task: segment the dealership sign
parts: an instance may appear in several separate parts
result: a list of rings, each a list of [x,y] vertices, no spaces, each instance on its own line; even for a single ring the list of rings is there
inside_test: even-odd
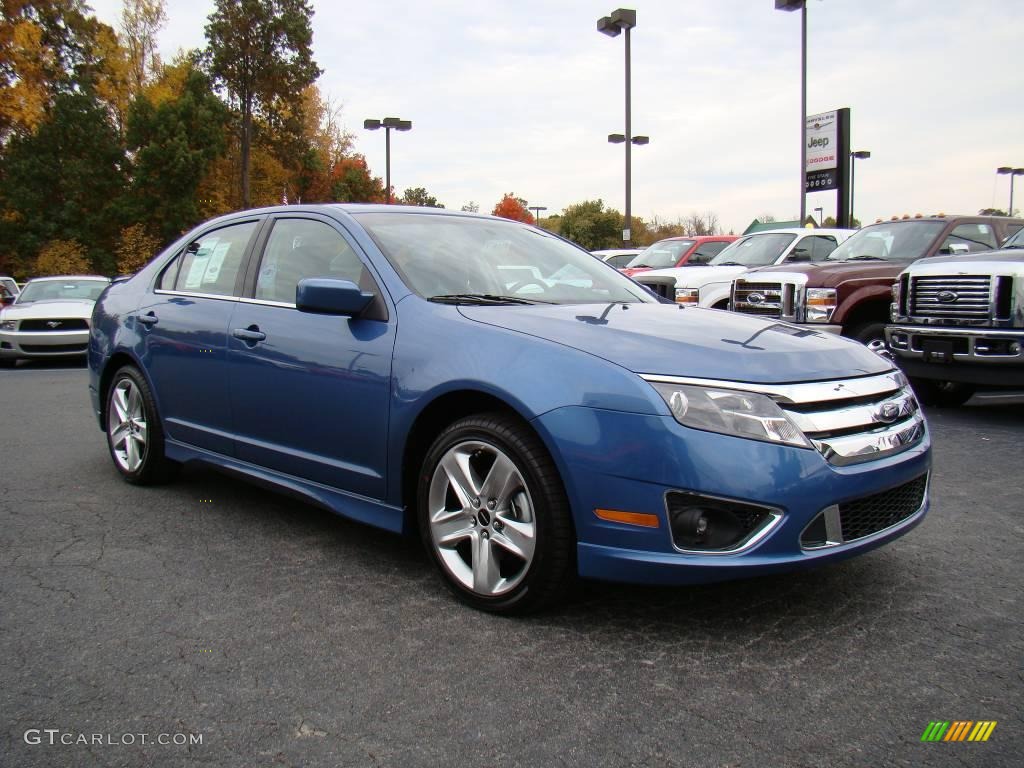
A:
[[[839,168],[838,159],[840,154],[839,113],[834,110],[829,112],[808,116],[806,120],[805,173],[805,187],[808,192],[835,189],[839,186],[837,174]]]

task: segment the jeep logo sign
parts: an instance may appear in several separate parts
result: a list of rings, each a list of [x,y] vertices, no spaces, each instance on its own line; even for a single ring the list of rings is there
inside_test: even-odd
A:
[[[805,152],[805,172],[833,169],[837,168],[838,124],[838,116],[836,110],[816,115],[808,116],[806,121],[807,141]]]

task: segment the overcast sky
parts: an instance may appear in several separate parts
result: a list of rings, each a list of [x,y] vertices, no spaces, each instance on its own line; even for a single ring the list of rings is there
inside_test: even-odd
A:
[[[624,149],[607,143],[607,133],[624,132],[624,43],[596,32],[596,20],[618,6],[590,0],[397,0],[314,2],[314,56],[321,69],[320,90],[343,105],[342,119],[376,175],[384,177],[384,135],[362,130],[363,118],[395,116],[414,121],[412,132],[392,135],[392,181],[398,191],[421,185],[451,209],[473,200],[487,213],[507,191],[555,213],[574,202],[597,198],[622,211],[624,205]],[[851,107],[853,147],[873,153],[857,166],[856,214],[865,222],[902,213],[972,213],[983,207],[1008,207],[1009,177],[995,175],[997,166],[1024,167],[1024,50],[1024,2],[1015,0],[808,0],[808,113]],[[632,34],[633,133],[650,135],[651,144],[633,150],[633,213],[672,221],[693,211],[715,211],[726,230],[742,231],[753,218],[767,212],[782,220],[798,215],[800,14],[775,11],[773,0],[644,0],[634,3],[638,23]],[[180,48],[201,47],[213,0],[165,0],[169,21],[159,40],[166,59]],[[98,18],[118,28],[122,0],[90,0]],[[835,212],[835,193],[810,194],[808,212],[821,205],[828,216]],[[1018,178],[1014,208],[1024,208],[1024,178]]]

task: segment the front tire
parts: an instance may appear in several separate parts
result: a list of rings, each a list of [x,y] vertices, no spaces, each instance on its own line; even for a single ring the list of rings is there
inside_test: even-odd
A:
[[[115,466],[125,480],[134,484],[147,485],[165,482],[171,478],[178,466],[166,458],[164,452],[164,435],[153,396],[144,377],[135,366],[125,366],[117,371],[107,392],[106,411],[106,431],[108,447]]]
[[[888,351],[886,343],[884,330],[886,324],[881,322],[867,322],[859,325],[850,330],[849,337],[860,342],[866,346],[872,351],[884,356],[888,357]]]
[[[963,405],[972,397],[976,390],[975,386],[967,383],[918,378],[910,378],[910,382],[918,399],[923,405],[941,407],[958,407]]]
[[[417,495],[417,511],[422,540],[447,586],[459,599],[477,609],[504,614],[519,614],[535,611],[553,603],[565,593],[575,577],[575,539],[568,501],[555,465],[538,437],[519,419],[501,412],[463,418],[446,428],[433,443],[424,460]]]

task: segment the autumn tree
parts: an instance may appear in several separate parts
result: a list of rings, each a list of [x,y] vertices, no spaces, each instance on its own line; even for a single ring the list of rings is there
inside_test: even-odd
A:
[[[534,217],[527,209],[525,200],[517,197],[512,193],[506,193],[493,209],[492,215],[501,217],[530,224],[534,224]]]
[[[91,272],[89,260],[82,245],[73,239],[67,240],[58,239],[47,242],[41,249],[34,265],[33,275],[42,276],[87,274]]]
[[[123,0],[121,23],[122,39],[129,65],[129,79],[132,95],[138,95],[150,80],[159,76],[163,67],[157,48],[157,35],[167,22],[163,0]]]
[[[705,236],[718,234],[720,231],[720,224],[717,215],[711,211],[707,211],[703,213],[692,212],[682,220],[685,229],[685,233],[691,236]]]
[[[315,81],[321,72],[312,58],[312,9],[307,0],[216,0],[216,10],[209,17],[205,30],[208,43],[207,56],[210,72],[237,111],[240,148],[240,183],[242,207],[250,207],[250,166],[254,120],[259,117],[272,122],[287,108],[293,114],[302,112],[301,98],[304,89]]]
[[[159,252],[162,242],[148,232],[146,225],[137,223],[124,228],[121,232],[115,249],[117,272],[121,274],[130,274],[136,272],[148,263]]]
[[[438,201],[434,196],[429,194],[424,187],[406,189],[402,197],[397,202],[404,205],[420,206],[438,208],[446,207]]]
[[[559,233],[587,250],[621,247],[621,231],[623,227],[623,217],[617,210],[605,209],[603,201],[599,200],[587,201],[566,207],[559,220]]]

